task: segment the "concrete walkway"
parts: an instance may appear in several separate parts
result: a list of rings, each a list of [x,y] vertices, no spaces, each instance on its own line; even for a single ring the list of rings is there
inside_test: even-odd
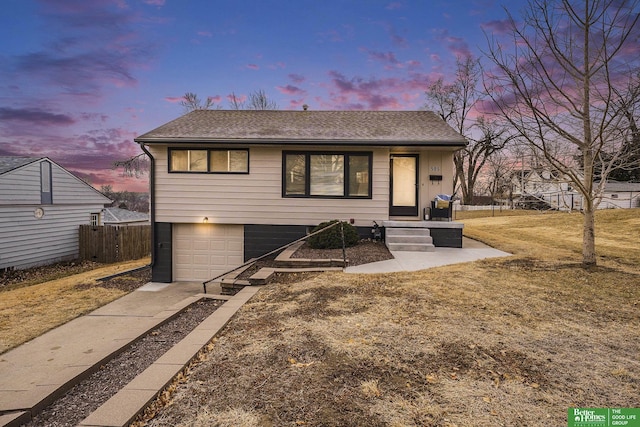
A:
[[[127,295],[86,315],[73,320],[0,356],[0,427],[13,427],[29,421],[32,413],[37,413],[128,345],[173,316],[190,304],[205,297],[227,301],[192,332],[103,405],[81,422],[79,426],[125,426],[155,397],[226,324],[237,310],[259,290],[260,286],[248,286],[232,297],[219,295],[219,285],[215,289],[211,284],[208,295],[200,294],[203,285],[191,282],[166,284],[150,283]],[[510,255],[469,239],[464,239],[462,249],[448,248],[436,248],[436,252],[393,252],[395,259],[347,268],[346,273],[378,273],[419,270],[449,264]]]
[[[393,259],[366,264],[345,268],[345,273],[385,273],[405,271],[416,271],[441,266],[465,262],[469,262],[487,258],[502,257],[511,255],[511,254],[495,249],[477,241],[466,238],[463,238],[463,248],[452,248],[436,247],[434,252],[415,252],[395,251],[391,252],[395,259]]]
[[[142,408],[204,347],[246,301],[258,291],[259,287],[248,287],[232,297],[213,294],[201,295],[201,283],[182,283],[162,284],[150,283],[129,294],[84,316],[75,319],[1,355],[0,360],[0,426],[17,426],[30,420],[31,414],[39,412],[79,381],[87,376],[129,344],[172,317],[185,307],[202,298],[208,297],[227,301],[192,332],[137,378],[124,390],[88,418],[80,425],[103,426],[124,426]],[[114,402],[119,402],[115,412],[113,408]]]

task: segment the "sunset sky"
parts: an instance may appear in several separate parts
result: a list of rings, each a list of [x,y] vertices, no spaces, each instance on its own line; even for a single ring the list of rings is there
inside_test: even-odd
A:
[[[426,87],[437,78],[450,75],[458,55],[478,54],[487,47],[487,35],[500,35],[507,17],[503,4],[517,17],[525,0],[342,0],[225,0],[3,0],[0,26],[0,155],[46,156],[99,187],[111,183],[116,190],[147,191],[147,179],[125,178],[111,167],[114,160],[125,159],[141,152],[133,138],[185,113],[178,101],[187,92],[196,92],[201,98],[211,97],[225,109],[231,92],[240,97],[261,89],[283,109],[300,109],[305,102],[314,110],[353,109],[411,110],[424,108]]]

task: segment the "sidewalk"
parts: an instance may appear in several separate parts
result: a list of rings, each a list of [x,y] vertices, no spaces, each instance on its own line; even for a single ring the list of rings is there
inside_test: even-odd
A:
[[[436,247],[434,252],[410,252],[392,251],[393,259],[382,261],[345,268],[345,273],[385,273],[405,271],[414,271],[441,266],[465,262],[469,262],[487,258],[502,257],[511,255],[511,254],[492,248],[480,242],[463,237],[463,248],[454,248]]]
[[[150,283],[129,294],[84,316],[79,317],[32,340],[0,356],[0,426],[13,426],[29,421],[31,412],[38,412],[80,380],[87,376],[120,349],[139,338],[158,325],[169,319],[190,304],[204,297],[228,300],[207,319],[206,332],[197,342],[187,336],[184,341],[189,348],[182,350],[185,364],[221,329],[242,304],[258,291],[258,287],[252,287],[232,297],[212,294],[201,295],[202,285],[198,283],[178,283],[164,284]],[[170,378],[183,368],[174,365],[175,372]],[[107,423],[98,425],[116,425]]]
[[[0,356],[0,426],[17,426],[30,420],[31,414],[39,412],[79,381],[92,373],[121,349],[171,317],[190,304],[202,298],[208,297],[227,301],[192,332],[128,385],[82,422],[80,426],[126,426],[140,409],[145,407],[197,353],[203,347],[223,328],[237,310],[259,290],[260,286],[248,286],[232,297],[219,295],[219,287],[211,286],[207,295],[201,294],[202,284],[192,283],[149,283],[135,291],[88,314],[77,318]],[[436,248],[436,252],[393,252],[395,259],[346,268],[346,273],[378,273],[419,270],[443,265],[511,255],[469,239],[463,239],[463,248]]]

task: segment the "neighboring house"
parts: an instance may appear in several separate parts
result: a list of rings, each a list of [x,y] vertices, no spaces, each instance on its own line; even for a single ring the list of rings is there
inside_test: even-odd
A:
[[[561,210],[582,210],[582,197],[579,192],[573,190],[568,179],[560,174],[551,172],[545,169],[540,168],[533,170],[526,170],[514,172],[512,179],[512,197],[514,202],[526,205],[541,201],[549,208]],[[607,181],[603,188],[602,199],[597,209],[622,208],[631,208],[640,207],[640,183]]]
[[[0,271],[8,269],[19,269],[77,258],[79,251],[79,235],[78,226],[84,224],[99,223],[102,209],[111,202],[108,198],[48,158],[16,157],[0,157]]]
[[[640,207],[640,183],[623,182],[611,181],[607,181],[604,188],[602,200],[598,208],[636,208]]]
[[[102,223],[96,225],[108,225],[127,226],[150,225],[149,214],[127,210],[120,208],[111,207],[102,209]]]
[[[559,172],[550,170],[543,168],[535,168],[533,169],[525,169],[513,172],[511,180],[512,187],[511,198],[516,206],[527,208],[534,207],[544,207],[552,209],[567,210],[580,210],[582,205],[582,200],[578,193],[573,190],[568,179]]]
[[[374,221],[381,225],[388,220],[421,221],[423,212],[437,194],[453,194],[453,153],[468,142],[434,113],[426,111],[246,111],[196,110],[134,139],[151,158],[151,218],[154,233],[153,280],[161,282],[207,280],[250,259],[304,236],[309,227],[331,219],[351,220],[363,235],[369,235]],[[455,228],[441,223],[444,231]],[[461,224],[456,239],[461,243]]]

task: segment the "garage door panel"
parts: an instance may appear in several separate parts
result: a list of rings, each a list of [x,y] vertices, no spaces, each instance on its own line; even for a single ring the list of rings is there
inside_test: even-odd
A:
[[[208,240],[202,240],[198,239],[200,240],[194,240],[193,243],[193,249],[196,250],[203,251],[207,251],[209,248],[209,244]]]
[[[193,224],[174,224],[174,281],[202,281],[210,279],[240,265],[244,262],[244,248],[243,244],[244,230],[243,225]]]
[[[227,258],[227,263],[230,265],[236,265],[238,266],[242,264],[244,259],[243,256],[230,256],[228,257]]]
[[[243,242],[239,241],[229,241],[227,247],[229,251],[231,251],[238,252],[243,250]]]
[[[187,239],[177,238],[175,239],[174,248],[181,250],[179,249],[190,249],[192,246],[192,241]]]

